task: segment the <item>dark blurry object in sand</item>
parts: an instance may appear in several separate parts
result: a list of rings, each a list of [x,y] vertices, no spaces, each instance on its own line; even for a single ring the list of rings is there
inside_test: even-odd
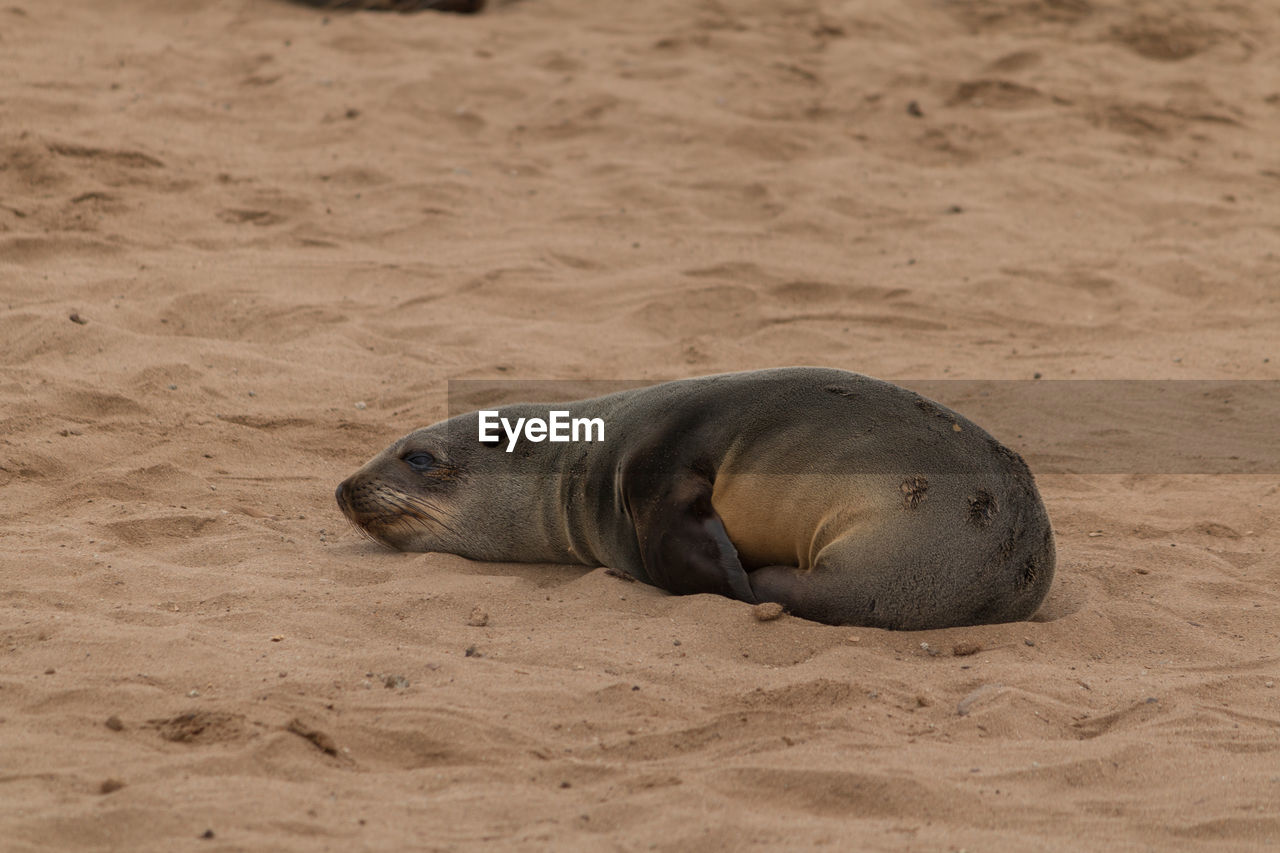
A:
[[[304,5],[327,9],[343,9],[406,12],[429,10],[470,14],[482,11],[485,5],[485,0],[293,0]]]

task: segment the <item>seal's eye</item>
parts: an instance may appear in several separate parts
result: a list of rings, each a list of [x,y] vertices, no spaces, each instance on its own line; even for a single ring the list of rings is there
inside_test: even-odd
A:
[[[417,451],[403,457],[403,461],[416,471],[424,471],[433,467],[436,461],[435,457],[429,453],[421,451]]]

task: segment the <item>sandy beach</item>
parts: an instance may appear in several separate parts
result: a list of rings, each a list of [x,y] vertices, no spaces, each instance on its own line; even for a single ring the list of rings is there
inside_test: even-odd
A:
[[[1057,580],[1030,622],[908,633],[753,618],[750,605],[711,595],[679,597],[587,567],[473,562],[452,555],[389,553],[359,535],[336,509],[333,487],[394,438],[448,415],[451,379],[654,381],[782,365],[826,365],[897,381],[1280,380],[1280,21],[1274,4],[1049,0],[499,1],[478,15],[329,12],[275,0],[11,0],[0,11],[0,841],[3,851],[695,850],[1070,851],[1264,850],[1280,845],[1280,480],[1278,467],[1070,465],[1115,436],[1142,445],[1144,423],[1104,419],[1068,433],[1049,411],[990,408],[980,424],[1031,460],[1058,539]]]

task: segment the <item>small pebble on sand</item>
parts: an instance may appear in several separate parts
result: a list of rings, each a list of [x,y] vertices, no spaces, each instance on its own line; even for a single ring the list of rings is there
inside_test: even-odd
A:
[[[764,602],[753,606],[753,615],[759,621],[771,621],[779,618],[784,614],[784,609],[782,605],[776,602]]]

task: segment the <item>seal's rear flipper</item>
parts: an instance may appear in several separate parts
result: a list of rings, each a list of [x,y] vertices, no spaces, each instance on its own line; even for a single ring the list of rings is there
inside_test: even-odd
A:
[[[652,583],[675,594],[715,593],[750,603],[758,602],[743,567],[718,514],[711,503],[712,485],[707,477],[690,471],[662,483],[655,491],[645,487],[651,479],[642,475],[624,478],[624,495],[633,520],[645,569]]]

